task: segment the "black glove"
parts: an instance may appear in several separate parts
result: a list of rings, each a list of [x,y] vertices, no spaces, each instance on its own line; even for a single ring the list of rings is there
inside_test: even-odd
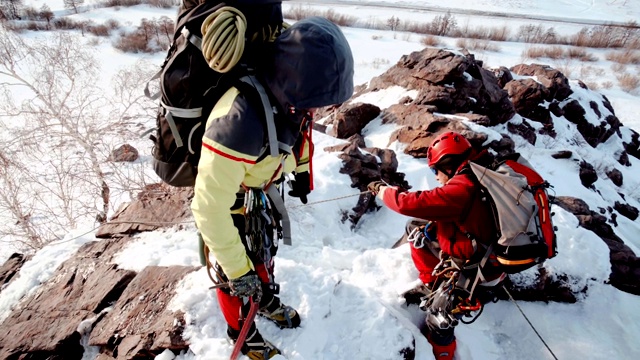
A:
[[[294,179],[289,182],[291,189],[288,193],[290,196],[299,198],[303,204],[307,204],[307,195],[311,192],[310,185],[310,176],[309,172],[303,172],[297,173],[294,175]]]
[[[259,278],[257,274],[252,270],[243,275],[237,278],[229,280],[230,292],[231,296],[246,297],[252,297],[258,300],[261,298],[262,292],[262,283]]]
[[[367,189],[375,195],[380,191],[381,186],[386,186],[386,183],[382,181],[373,181],[368,184]]]

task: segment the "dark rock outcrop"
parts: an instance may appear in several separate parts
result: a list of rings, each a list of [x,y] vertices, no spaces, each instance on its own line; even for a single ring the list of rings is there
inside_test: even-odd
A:
[[[558,159],[570,159],[573,155],[574,154],[570,151],[566,150],[561,150],[563,151],[559,151],[551,155],[553,158]]]
[[[145,187],[138,196],[136,200],[127,204],[117,211],[109,221],[100,227],[96,233],[96,237],[101,238],[109,238],[116,237],[143,231],[151,231],[170,223],[179,223],[191,218],[190,204],[190,200],[193,196],[193,188],[177,188],[162,184],[153,184]]]
[[[137,149],[132,146],[128,144],[125,144],[117,148],[112,151],[107,160],[107,161],[122,162],[133,162],[139,158],[139,154]]]
[[[15,276],[19,271],[22,265],[29,259],[22,254],[15,253],[10,256],[0,268],[0,294],[11,281],[15,279]]]
[[[579,176],[582,183],[584,187],[589,188],[597,181],[598,177],[594,167],[589,163],[583,160],[580,164]]]
[[[616,201],[614,205],[614,209],[620,213],[622,215],[633,221],[637,219],[639,215],[639,210],[635,207],[634,206]]]
[[[511,68],[510,70],[518,75],[527,76],[535,76],[538,80],[548,91],[548,95],[547,100],[549,101],[553,100],[562,101],[569,97],[572,93],[568,80],[559,70],[554,69],[547,65],[533,64],[528,65],[526,64],[520,64]]]
[[[402,188],[409,189],[410,187],[404,178],[404,174],[397,172],[398,163],[395,152],[389,149],[370,148],[360,149],[355,141],[342,149],[343,153],[338,156],[343,160],[343,165],[339,172],[349,175],[351,179],[353,188],[356,188],[363,192],[367,190],[367,185],[372,181],[382,180],[391,185],[398,186]],[[345,214],[343,221],[349,219],[354,226],[358,223],[361,217],[367,212],[378,208],[374,197],[369,193],[365,193],[360,195],[357,203],[350,214]]]
[[[508,99],[508,95],[498,83],[496,76],[490,71],[483,68],[480,62],[476,61],[471,54],[464,56],[440,49],[426,48],[426,49],[403,56],[395,66],[371,81],[368,90],[375,91],[397,85],[412,90],[418,90],[419,94],[415,100],[414,104],[435,106],[441,113],[470,113],[485,115],[490,118],[492,125],[507,122],[515,113],[512,103]]]
[[[555,198],[555,203],[559,206],[575,215],[578,219],[581,226],[588,230],[592,231],[602,239],[606,243],[610,250],[611,274],[610,273],[609,283],[620,290],[636,295],[640,295],[640,265],[640,258],[616,235],[611,226],[607,222],[606,217],[589,209],[589,207],[583,200],[570,197],[563,196]]]
[[[539,83],[531,79],[519,79],[511,81],[505,85],[505,90],[508,92],[510,100],[513,102],[516,112],[522,116],[537,122],[548,125],[551,121],[550,111],[542,105],[549,96],[549,90]]]
[[[360,134],[361,130],[372,120],[376,118],[381,112],[380,108],[374,105],[363,103],[359,103],[354,105],[349,105],[344,108],[339,109],[333,122],[333,127],[331,135],[341,139],[345,139],[356,134]]]
[[[615,168],[611,170],[606,172],[607,177],[618,187],[623,185],[623,176],[621,171]]]
[[[100,346],[102,352],[119,359],[135,359],[152,355],[158,355],[166,349],[170,349],[178,351],[188,349],[188,344],[182,337],[185,321],[181,312],[175,313],[167,309],[168,303],[175,293],[174,289],[178,281],[191,272],[197,269],[193,267],[177,266],[166,267],[148,266],[138,273],[113,306],[113,309],[97,322],[90,334],[89,345],[94,346]]]
[[[106,240],[86,244],[78,252],[77,256],[64,262],[49,281],[38,288],[37,292],[21,302],[21,306],[0,324],[0,358],[43,358],[59,356],[65,359],[81,359],[84,350],[80,343],[81,335],[77,330],[81,322],[93,318],[117,299],[135,275],[135,272],[120,269],[106,260],[117,251],[121,250],[124,240]]]

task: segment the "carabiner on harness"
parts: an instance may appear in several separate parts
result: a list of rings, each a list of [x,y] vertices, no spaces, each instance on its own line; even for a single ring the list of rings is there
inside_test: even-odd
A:
[[[412,229],[407,238],[407,241],[412,244],[415,249],[419,249],[423,248],[426,242],[426,237],[423,232],[421,227],[416,227]]]

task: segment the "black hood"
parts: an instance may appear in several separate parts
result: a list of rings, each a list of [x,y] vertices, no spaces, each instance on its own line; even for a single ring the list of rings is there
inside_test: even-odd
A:
[[[320,17],[311,17],[297,22],[282,33],[274,43],[272,61],[268,66],[265,73],[265,80],[267,85],[284,110],[293,105],[296,109],[308,109],[343,103],[351,97],[353,93],[354,62],[350,47],[340,28],[328,20]]]

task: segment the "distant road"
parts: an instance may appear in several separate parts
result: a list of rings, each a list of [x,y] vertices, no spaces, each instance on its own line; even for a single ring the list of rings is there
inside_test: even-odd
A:
[[[452,14],[481,16],[484,17],[500,17],[514,19],[520,19],[541,21],[587,25],[602,25],[621,26],[628,27],[628,23],[616,21],[604,21],[589,19],[570,18],[540,15],[532,15],[513,13],[505,13],[489,11],[443,7],[414,4],[367,1],[367,2],[343,0],[289,0],[286,2],[295,3],[321,5],[342,5],[366,7],[381,8],[388,8],[410,10],[417,10],[442,13],[450,12]],[[636,25],[632,28],[640,28],[640,25]]]

